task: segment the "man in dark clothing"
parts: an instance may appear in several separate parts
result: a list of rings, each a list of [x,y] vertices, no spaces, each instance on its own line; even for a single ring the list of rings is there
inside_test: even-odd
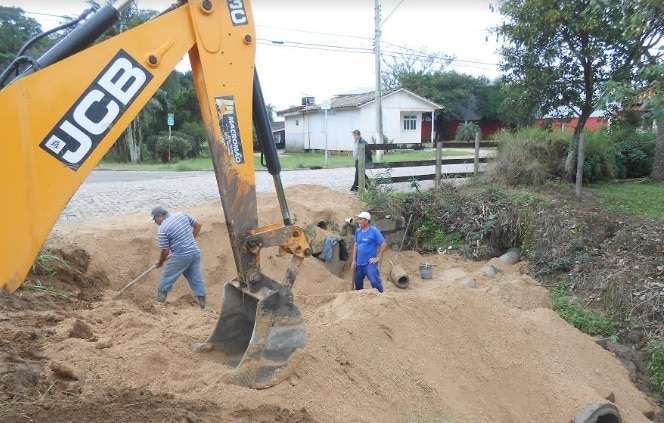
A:
[[[362,138],[360,131],[356,129],[353,132],[354,143],[353,144],[353,157],[355,161],[355,172],[354,181],[350,191],[358,191],[358,160],[360,159],[358,156],[358,145],[363,144],[365,147],[365,158],[364,156],[365,163],[372,163],[372,152],[366,148],[368,142]],[[368,179],[365,173],[365,184]]]

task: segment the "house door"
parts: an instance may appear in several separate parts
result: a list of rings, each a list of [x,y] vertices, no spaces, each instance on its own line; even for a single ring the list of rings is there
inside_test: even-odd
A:
[[[424,112],[422,113],[421,136],[421,142],[432,142],[431,136],[432,132],[432,112]]]

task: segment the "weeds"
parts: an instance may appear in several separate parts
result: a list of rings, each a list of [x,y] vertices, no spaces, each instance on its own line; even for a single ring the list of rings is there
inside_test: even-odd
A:
[[[33,265],[33,273],[40,275],[50,275],[56,272],[58,268],[64,268],[70,271],[72,269],[70,264],[60,256],[52,254],[49,250],[42,250],[38,255]]]
[[[563,319],[579,330],[592,336],[600,335],[608,337],[616,335],[618,329],[617,324],[608,318],[583,306],[571,293],[571,287],[567,284],[561,283],[558,287],[554,288],[551,292],[553,310],[557,312]],[[664,370],[664,351],[662,357],[663,372]]]
[[[649,361],[648,368],[651,382],[657,392],[664,395],[664,341],[655,341],[648,344],[647,351],[649,355]]]
[[[29,285],[28,287],[30,290],[44,292],[49,294],[57,298],[62,299],[70,299],[72,296],[65,291],[55,288],[43,285],[38,279],[33,285]]]

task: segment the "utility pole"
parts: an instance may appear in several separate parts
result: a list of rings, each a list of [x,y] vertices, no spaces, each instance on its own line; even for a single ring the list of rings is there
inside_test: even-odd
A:
[[[375,95],[376,117],[376,124],[377,144],[383,144],[383,130],[382,107],[381,72],[381,54],[380,49],[381,27],[381,0],[375,0],[375,29],[374,42],[375,64]],[[384,151],[380,150],[376,152],[378,162],[382,162],[383,152]]]

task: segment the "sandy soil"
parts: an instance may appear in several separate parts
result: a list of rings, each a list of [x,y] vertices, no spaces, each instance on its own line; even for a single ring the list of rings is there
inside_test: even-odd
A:
[[[109,285],[101,299],[52,323],[52,334],[41,350],[51,363],[71,369],[82,402],[114,389],[143,393],[175,406],[179,403],[198,404],[193,412],[197,421],[234,421],[349,422],[567,422],[582,405],[605,400],[612,392],[626,422],[648,422],[644,414],[656,408],[630,381],[628,372],[614,356],[597,345],[594,340],[566,324],[550,308],[548,292],[525,274],[523,265],[508,266],[495,259],[490,262],[501,270],[494,278],[486,278],[480,270],[487,262],[469,262],[455,256],[422,257],[415,252],[388,253],[382,272],[388,272],[390,261],[399,263],[411,276],[411,288],[402,291],[385,279],[385,294],[372,290],[350,291],[350,276],[335,277],[317,259],[306,259],[295,286],[296,302],[306,318],[309,340],[290,380],[261,392],[223,383],[223,376],[230,371],[214,354],[192,353],[191,344],[206,339],[216,322],[223,283],[234,276],[234,266],[219,203],[188,210],[205,225],[200,239],[210,306],[203,312],[194,305],[184,280],[179,280],[165,307],[156,307],[152,303],[159,272],[154,272],[120,300],[113,299],[113,293],[156,260],[155,227],[144,214],[58,229],[52,243],[79,247],[91,255],[90,272],[105,273]],[[298,224],[304,226],[322,221],[339,223],[363,207],[351,196],[314,186],[298,186],[286,192]],[[263,271],[279,281],[288,260],[267,249],[262,256]],[[279,222],[278,206],[273,196],[260,196],[261,223]],[[433,280],[421,280],[416,270],[423,261],[435,264]],[[91,330],[78,337],[81,322]],[[167,414],[187,422],[187,415]]]

